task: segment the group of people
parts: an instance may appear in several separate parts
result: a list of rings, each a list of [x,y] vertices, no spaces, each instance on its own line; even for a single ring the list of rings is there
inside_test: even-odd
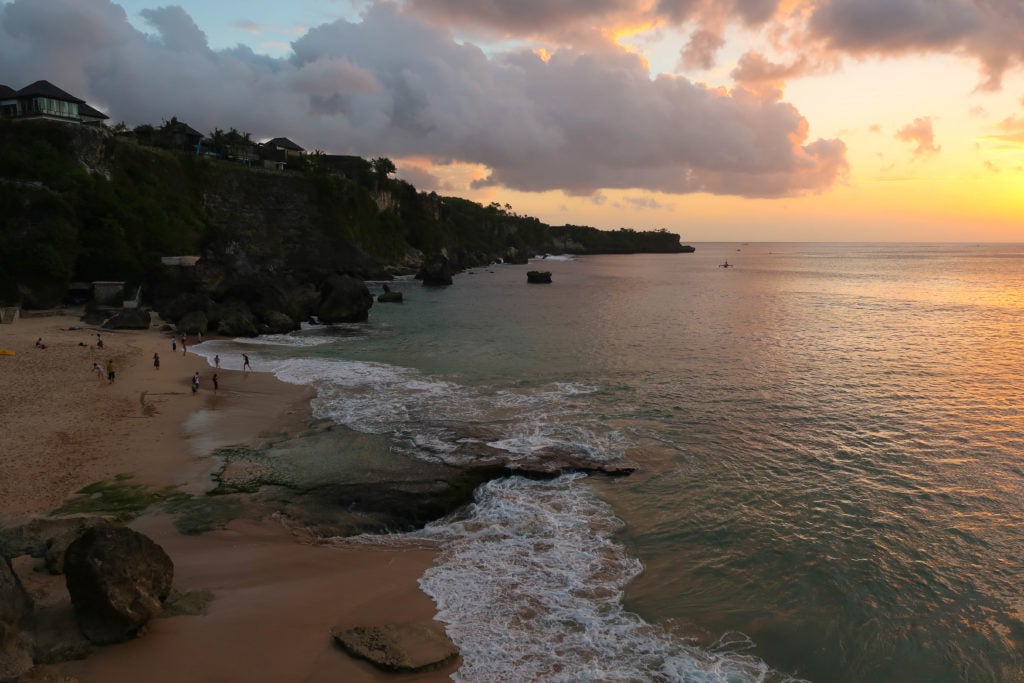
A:
[[[116,372],[113,360],[109,359],[106,364],[105,369],[94,361],[92,369],[98,378],[102,379],[105,373],[108,383],[114,383]],[[191,389],[193,394],[197,394],[200,384],[200,374],[196,370],[191,381]],[[248,354],[242,353],[243,363],[242,372],[252,371],[251,363]],[[159,370],[161,363],[159,352],[154,352],[152,360],[154,369]],[[214,372],[211,379],[215,394],[219,388],[219,378],[218,373]],[[180,341],[183,354],[187,353],[187,335],[181,334]],[[104,345],[101,334],[97,334],[96,347],[102,349]],[[220,357],[217,353],[213,359],[215,368],[220,370]],[[178,341],[177,337],[172,336],[171,342],[172,346],[172,352],[176,351]],[[40,337],[36,342],[36,348],[47,348]],[[202,339],[201,334],[197,336],[201,344]]]

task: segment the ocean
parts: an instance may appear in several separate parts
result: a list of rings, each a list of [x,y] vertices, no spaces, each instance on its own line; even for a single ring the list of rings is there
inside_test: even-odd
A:
[[[464,658],[457,681],[614,681],[1019,682],[1024,673],[1024,245],[752,244],[697,244],[695,254],[550,257],[523,266],[495,265],[460,274],[449,288],[426,288],[411,278],[390,283],[406,303],[373,305],[368,324],[308,328],[289,335],[206,343],[193,350],[239,369],[244,348],[257,370],[273,371],[284,381],[317,385],[314,413],[351,430],[377,435],[384,456],[461,463],[481,437],[514,459],[543,448],[557,448],[600,463],[631,463],[638,470],[629,477],[566,475],[548,482],[512,477],[483,485],[468,513],[388,541],[430,541],[440,548],[439,561],[420,581]],[[551,270],[552,285],[527,285],[526,270]]]

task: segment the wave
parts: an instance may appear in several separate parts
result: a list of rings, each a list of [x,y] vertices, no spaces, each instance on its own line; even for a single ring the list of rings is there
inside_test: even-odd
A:
[[[427,571],[419,584],[438,606],[438,617],[462,653],[463,665],[452,679],[466,681],[754,681],[785,680],[759,659],[741,651],[753,644],[743,636],[729,636],[709,649],[682,639],[624,609],[622,602],[623,588],[642,571],[642,565],[612,539],[623,524],[580,480],[583,475],[568,475],[544,483],[517,477],[495,480],[481,487],[466,518],[436,523],[411,536],[445,541],[438,564]]]

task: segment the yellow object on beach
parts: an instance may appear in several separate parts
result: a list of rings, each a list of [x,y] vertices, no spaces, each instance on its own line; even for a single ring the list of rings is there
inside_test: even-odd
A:
[[[13,351],[0,349],[0,355],[15,355],[15,352]]]

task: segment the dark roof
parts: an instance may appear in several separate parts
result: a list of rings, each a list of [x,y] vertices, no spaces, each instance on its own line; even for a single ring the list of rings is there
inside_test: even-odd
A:
[[[0,84],[0,98],[6,99],[14,97],[16,95],[16,91],[8,86]]]
[[[295,151],[305,151],[304,149],[292,141],[285,137],[278,137],[272,139],[265,144]]]
[[[23,88],[15,93],[19,97],[44,97],[81,104],[85,102],[84,101],[64,91],[45,80],[39,80]]]
[[[170,133],[178,133],[189,136],[196,136],[203,137],[203,134],[190,127],[188,124],[179,121],[168,129]]]
[[[107,115],[85,103],[79,103],[79,116],[86,116],[94,118],[106,119],[110,118]]]

